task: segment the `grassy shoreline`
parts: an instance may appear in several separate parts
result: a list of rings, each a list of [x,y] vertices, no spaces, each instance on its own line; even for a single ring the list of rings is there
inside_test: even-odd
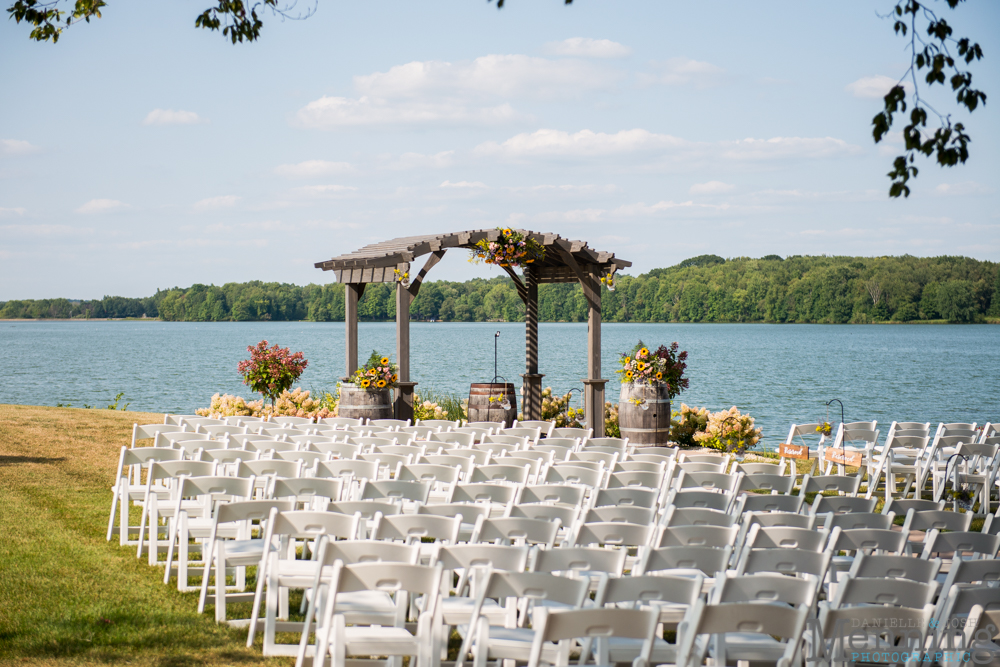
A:
[[[251,650],[245,647],[246,631],[216,625],[210,616],[196,614],[197,593],[182,593],[162,583],[162,571],[135,557],[135,550],[105,540],[112,481],[121,445],[129,445],[132,423],[162,423],[163,414],[0,404],[0,522],[6,535],[0,542],[0,662],[33,665],[134,664],[167,666],[196,665],[293,664],[289,659],[263,659],[259,645]]]

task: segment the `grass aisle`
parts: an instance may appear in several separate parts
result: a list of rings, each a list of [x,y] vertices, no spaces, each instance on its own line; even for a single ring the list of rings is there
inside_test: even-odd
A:
[[[161,423],[163,415],[96,410],[0,405],[0,662],[31,665],[66,664],[219,665],[290,664],[290,660],[263,660],[259,647],[245,648],[246,631],[216,625],[211,617],[196,614],[197,593],[179,594],[173,581],[169,587],[162,584],[162,571],[135,557],[135,549],[118,547],[117,539],[105,541],[111,485],[121,445],[130,443],[132,423]]]

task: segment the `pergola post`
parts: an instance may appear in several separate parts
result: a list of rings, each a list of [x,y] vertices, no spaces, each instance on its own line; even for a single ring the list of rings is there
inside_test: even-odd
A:
[[[541,381],[544,375],[538,373],[538,277],[536,268],[529,265],[524,268],[525,288],[525,335],[526,345],[525,368],[526,372],[522,375],[523,381],[523,394],[522,399],[523,415],[525,420],[541,420]]]
[[[605,436],[604,410],[605,400],[605,384],[609,381],[601,378],[601,335],[602,313],[601,295],[598,278],[593,272],[589,272],[588,278],[596,295],[596,299],[588,300],[588,378],[583,381],[585,388],[585,417],[589,427],[593,429],[593,437],[600,438]]]
[[[409,290],[400,282],[396,282],[396,357],[398,368],[398,378],[394,404],[394,411],[396,419],[413,419],[413,398],[414,388],[417,383],[410,381],[410,307],[412,300],[412,296]]]
[[[361,283],[345,283],[345,346],[346,350],[345,377],[341,379],[346,382],[358,368],[358,302],[365,286]]]

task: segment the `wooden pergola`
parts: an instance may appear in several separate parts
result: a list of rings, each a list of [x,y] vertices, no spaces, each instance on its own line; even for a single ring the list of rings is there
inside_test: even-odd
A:
[[[451,248],[471,249],[482,239],[494,241],[500,236],[497,229],[398,238],[369,245],[354,252],[314,264],[317,268],[335,272],[337,280],[345,285],[346,356],[347,377],[358,369],[358,303],[368,283],[396,283],[396,356],[399,369],[399,380],[395,398],[395,412],[398,418],[412,418],[414,382],[410,379],[410,306],[427,274]],[[545,260],[524,266],[522,279],[511,267],[502,267],[512,279],[525,306],[526,359],[522,397],[524,418],[528,420],[541,419],[541,382],[544,375],[538,372],[538,284],[579,282],[588,304],[588,377],[582,380],[585,387],[585,417],[597,438],[604,435],[604,387],[608,380],[601,378],[601,277],[613,275],[617,270],[631,266],[631,262],[616,258],[613,253],[594,250],[582,241],[565,239],[556,234],[516,230],[545,247]],[[410,264],[423,255],[429,255],[419,272],[405,286],[399,277],[410,272]]]

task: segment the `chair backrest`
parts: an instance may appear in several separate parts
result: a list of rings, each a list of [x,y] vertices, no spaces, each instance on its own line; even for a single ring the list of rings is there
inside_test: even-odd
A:
[[[755,634],[772,641],[775,637],[785,639],[784,650],[777,664],[791,664],[800,650],[800,644],[811,607],[807,605],[793,606],[768,604],[764,613],[760,602],[739,603],[707,604],[701,599],[692,608],[691,627],[684,636],[679,651],[678,662],[690,665],[702,664],[710,644],[716,644],[722,653],[714,658],[724,665],[732,661],[725,655],[727,643],[723,640],[718,642],[709,641],[696,643],[700,635],[723,637],[730,633],[739,633],[744,640],[747,634]]]
[[[846,578],[839,584],[832,606],[838,608],[853,605],[886,605],[900,607],[921,608],[932,603],[937,591],[937,582],[922,582],[899,578],[876,578]]]
[[[301,463],[297,461],[271,460],[265,460],[260,459],[251,461],[241,461],[238,466],[236,472],[236,476],[241,477],[247,477],[251,475],[258,477],[289,478],[295,478],[301,476]]]
[[[911,508],[917,511],[944,510],[944,501],[936,501],[924,499],[912,499],[892,498],[889,502],[885,504],[882,510],[883,514],[893,513],[897,516],[905,516]]]
[[[387,453],[383,452],[376,453],[367,453],[358,455],[358,460],[373,462],[379,462],[381,468],[387,468],[390,472],[400,465],[411,463],[412,456]]]
[[[730,474],[713,472],[691,472],[680,470],[678,480],[675,484],[675,488],[679,489],[698,488],[732,494],[737,492],[742,483],[743,473]]]
[[[521,427],[522,428],[513,427],[509,428],[501,429],[498,435],[521,437],[526,438],[528,443],[537,443],[541,435],[541,428]]]
[[[602,463],[606,468],[610,468],[617,460],[619,456],[618,452],[614,453],[599,452],[588,449],[584,451],[570,453],[568,461],[572,463],[576,461],[581,461],[595,463]]]
[[[590,438],[584,443],[584,448],[588,450],[598,447],[613,449],[624,455],[628,448],[628,438],[601,437],[603,438]]]
[[[542,437],[548,437],[553,429],[555,428],[555,421],[526,420],[522,421],[515,420],[513,426],[517,428],[536,428],[540,430]]]
[[[679,508],[675,506],[669,506],[663,518],[663,525],[670,527],[675,526],[718,526],[729,527],[735,524],[739,517],[722,511],[705,508]]]
[[[242,448],[247,451],[265,454],[270,452],[287,451],[293,451],[297,449],[298,445],[293,442],[282,441],[271,439],[245,441]]]
[[[648,549],[641,555],[637,570],[639,575],[651,572],[669,570],[696,570],[706,575],[714,577],[717,573],[728,569],[733,547],[727,545],[720,547],[689,545],[674,545]]]
[[[941,532],[937,530],[931,530],[927,536],[921,557],[925,559],[936,553],[954,553],[957,557],[969,554],[978,555],[988,559],[995,559],[1000,549],[1000,535],[985,534],[980,532],[957,531],[951,532]]]
[[[499,464],[512,466],[527,467],[529,477],[533,476],[537,476],[544,462],[542,458],[527,458],[519,456],[508,455],[494,460]],[[513,452],[513,454],[519,454],[522,452]]]
[[[461,483],[455,485],[447,502],[461,502],[466,503],[487,502],[505,505],[514,501],[517,495],[518,487],[510,485],[487,483]]]
[[[580,484],[592,488],[600,486],[604,475],[603,470],[595,470],[567,464],[561,465],[554,465],[548,468],[544,480],[546,484]]]
[[[417,426],[430,426],[438,428],[440,432],[445,432],[453,428],[458,428],[461,424],[461,420],[429,419],[426,420],[422,419],[418,419],[416,423]]]
[[[438,442],[456,445],[463,447],[470,447],[475,442],[475,434],[452,431],[448,432],[431,433],[428,439],[431,442]]]
[[[763,490],[775,492],[784,495],[790,495],[793,491],[796,480],[794,476],[762,473],[744,475],[739,491]]]
[[[288,438],[287,440],[304,446],[310,443],[330,443],[343,442],[334,436],[318,435],[296,435]],[[337,433],[334,430],[333,433]]]
[[[247,451],[240,449],[206,449],[202,451],[202,460],[213,460],[222,463],[232,463],[243,460],[255,460],[259,458],[259,453]]]
[[[245,434],[240,434],[230,435],[229,440],[229,447],[233,448],[245,448],[247,442],[262,440],[275,440],[271,436],[254,433],[249,433]]]
[[[552,549],[560,527],[561,522],[544,519],[535,519],[523,517],[499,517],[484,520],[477,533],[473,538],[483,543],[543,545],[547,549]]]
[[[340,500],[342,489],[342,480],[338,479],[308,478],[297,478],[293,479],[275,479],[272,483],[270,493],[271,497],[278,499],[293,498],[299,501],[323,499],[327,501],[336,502]]]
[[[515,504],[511,507],[510,516],[551,521],[559,520],[561,526],[570,526],[575,523],[581,508],[565,505],[538,503]]]
[[[186,419],[191,418],[195,419],[199,418],[198,415],[186,415],[168,414],[170,413],[164,415],[164,424],[171,425],[184,425]]]
[[[593,507],[618,506],[629,506],[647,508],[656,508],[659,492],[654,489],[635,487],[623,487],[619,488],[599,489],[593,497]]]
[[[850,529],[840,531],[835,539],[831,539],[834,549],[838,551],[876,551],[881,553],[900,554],[906,545],[907,533],[893,530],[874,529],[866,528],[864,529]]]
[[[412,501],[426,503],[431,490],[432,484],[427,482],[386,480],[378,481],[367,479],[363,484],[360,496],[361,500],[371,499],[376,500],[392,499]]]
[[[476,440],[481,440],[481,438],[494,432],[496,428],[497,428],[503,425],[494,423],[492,426],[472,426],[467,424],[464,426],[458,428],[452,429],[452,432],[459,433],[465,433],[472,434]]]
[[[425,426],[410,426],[400,427],[399,432],[408,434],[418,440],[429,440],[430,435],[440,433],[440,427],[427,425]]]
[[[624,471],[612,473],[608,478],[607,485],[607,489],[622,488],[638,488],[659,489],[664,481],[664,474],[659,472],[637,471]]]
[[[815,492],[820,493],[834,491],[842,493],[849,496],[856,496],[860,487],[862,479],[860,475],[855,476],[843,475],[832,475],[812,476],[806,475],[803,479],[801,486],[800,494],[803,495]]]
[[[661,461],[660,462],[628,460],[626,461],[616,461],[612,469],[613,472],[639,471],[656,472],[662,474],[666,473],[666,463]]]
[[[419,542],[426,538],[449,544],[455,544],[458,539],[462,523],[463,516],[441,516],[421,514],[396,514],[398,515],[382,516],[378,521],[372,532],[372,540],[401,540],[408,543]]]
[[[402,513],[402,506],[400,502],[388,500],[363,500],[359,501],[343,501],[330,503],[327,508],[328,511],[352,515],[359,512],[364,520],[372,520],[379,514],[386,516],[398,514]]]
[[[613,521],[614,522],[585,523],[580,525],[577,530],[574,541],[576,545],[583,546],[600,544],[604,545],[626,547],[634,547],[645,546],[649,544],[657,528],[651,524],[636,524]]]
[[[831,550],[817,551],[798,549],[784,549],[762,548],[758,549],[744,548],[741,553],[736,569],[736,574],[779,573],[785,575],[811,575],[822,581],[825,577],[832,558]]]
[[[686,461],[680,461],[677,465],[679,469],[688,472],[704,472],[725,473],[727,462],[721,460],[716,462]]]
[[[740,496],[741,512],[789,512],[800,513],[806,497],[798,495],[780,495],[745,493]]]
[[[419,505],[418,504],[416,514],[431,515],[451,517],[461,516],[464,524],[474,524],[481,517],[484,519],[489,518],[491,507],[484,503],[450,503]]]
[[[590,438],[593,433],[593,429],[589,428],[585,429],[581,428],[574,428],[564,427],[562,428],[554,428],[551,432],[550,437],[557,438],[576,438],[585,443]]]
[[[521,445],[508,443],[496,442],[483,442],[470,446],[471,449],[480,451],[484,453],[491,452],[494,457],[498,457],[504,453],[517,451],[521,449]]]
[[[589,642],[593,639],[603,642],[611,638],[621,638],[642,640],[642,646],[636,659],[639,664],[647,664],[652,653],[654,639],[659,620],[659,611],[652,609],[600,608],[596,609],[553,609],[543,608],[536,610],[535,633],[528,660],[528,667],[540,667],[543,647],[546,642],[558,642],[559,656],[553,664],[557,667],[565,667],[569,664],[569,653],[574,641],[585,639]],[[576,664],[587,664],[585,659]]]
[[[337,458],[346,459],[352,459],[358,455],[362,448],[360,445],[342,442],[334,442],[330,443],[324,442],[310,442],[307,447],[307,451],[313,451],[330,454]]]
[[[349,426],[361,426],[364,422],[363,418],[330,417],[329,417],[320,419],[317,423],[320,423],[330,425],[341,428]]]
[[[654,544],[655,548],[674,546],[733,547],[739,531],[739,526],[735,525],[728,527],[699,525],[701,526],[678,526],[663,528],[660,537]]]
[[[818,581],[814,578],[798,578],[779,573],[757,573],[739,575],[727,574],[717,579],[711,598],[712,604],[752,602],[765,602],[812,606],[817,592]]]
[[[344,459],[335,459],[327,461],[321,461],[316,464],[316,477],[322,477],[326,478],[351,476],[357,479],[374,480],[378,478],[378,463],[371,461]]]
[[[242,434],[247,434],[247,428],[240,426],[221,424],[223,425],[200,425],[197,432],[209,434],[210,436],[214,438],[218,436]]]
[[[775,463],[763,462],[744,462],[735,464],[732,472],[742,472],[747,475],[756,474],[778,474],[780,466]]]
[[[444,454],[468,457],[473,460],[476,465],[485,465],[496,460],[491,454],[489,450],[484,451],[470,447],[468,448],[449,448],[444,450]]]
[[[211,476],[201,477],[183,477],[179,485],[176,502],[180,508],[182,498],[190,498],[202,496],[210,496],[214,498],[223,500],[236,499],[248,500],[253,496],[254,478],[242,478]]]
[[[583,518],[583,523],[616,522],[620,522],[644,525],[650,525],[654,523],[656,518],[655,510],[649,508],[624,505],[613,505],[594,508],[587,511]]]
[[[310,468],[318,461],[328,460],[328,455],[320,452],[310,451],[302,451],[295,450],[291,451],[286,451],[276,452],[272,455],[275,459],[291,461],[298,461],[302,463],[303,468]]]
[[[431,454],[420,457],[418,463],[425,464],[430,464],[442,466],[457,467],[461,469],[462,474],[466,475],[470,473],[475,462],[473,458],[467,456],[443,454],[439,455]]]
[[[214,475],[216,467],[215,461],[203,461],[174,460],[170,461],[154,461],[150,464],[147,482],[150,484],[158,480],[183,477],[205,477]]]
[[[675,486],[671,491],[665,504],[680,507],[703,507],[725,511],[729,509],[734,499],[734,494],[728,493],[721,493],[696,487],[679,491]]]
[[[542,484],[523,487],[518,503],[558,503],[573,506],[580,506],[587,491],[583,486],[564,484]]]
[[[870,513],[874,511],[877,504],[878,499],[848,496],[824,496],[818,494],[815,498],[812,506],[808,509],[811,514],[823,514],[831,512],[838,513],[848,513],[855,512]],[[804,494],[800,496],[804,501]]]
[[[932,510],[918,511],[912,508],[907,511],[902,531],[928,531],[932,529],[954,531],[968,531],[970,527],[973,516],[971,512],[961,513],[942,510]]]
[[[341,540],[328,542],[325,556],[320,562],[324,565],[332,565],[337,559],[347,563],[401,563],[418,564],[420,555],[420,549],[419,544],[405,544],[398,542],[369,540]]]
[[[518,546],[483,544],[460,544],[444,546],[438,551],[437,559],[446,570],[466,569],[487,567],[492,570],[516,572],[525,572],[530,551],[528,546]]]
[[[374,420],[370,420],[368,424],[376,426],[387,427],[397,430],[399,427],[411,425],[411,420],[385,419],[378,419]]]
[[[626,550],[615,550],[591,547],[585,547],[575,546],[537,551],[534,567],[534,572],[555,572],[574,573],[603,572],[615,577],[621,576],[625,563],[627,554]]]
[[[348,442],[350,443],[367,447],[378,447],[395,445],[397,441],[395,437],[381,438],[383,437],[357,436],[350,436]]]
[[[185,425],[175,424],[152,424],[140,425],[136,423],[133,426],[133,432],[130,446],[134,448],[139,440],[150,439],[155,439],[158,432],[180,432],[185,429]]]
[[[183,455],[183,450],[167,448],[143,447],[128,449],[122,446],[122,468],[139,465],[147,467],[154,461],[177,461],[181,459]]]
[[[491,464],[489,465],[475,466],[472,471],[470,482],[474,483],[497,482],[507,482],[515,484],[524,484],[530,472],[530,465],[513,465]],[[505,460],[501,457],[500,461]]]
[[[849,574],[851,578],[881,578],[904,579],[926,583],[933,583],[941,567],[941,559],[922,559],[890,554],[869,554],[861,553],[853,561]],[[1000,568],[999,564],[994,569]]]
[[[445,484],[455,484],[459,479],[461,468],[457,466],[437,465],[429,463],[423,464],[418,463],[399,466],[395,479],[402,481],[421,481]]]
[[[174,447],[176,442],[199,440],[209,440],[212,438],[207,434],[202,434],[185,431],[175,431],[171,432],[161,431],[156,434],[154,441],[154,446],[159,447]]]
[[[523,449],[527,448],[529,440],[527,437],[515,435],[504,435],[487,435],[482,440],[482,444],[491,443],[496,443],[508,445],[516,445],[518,449]]]
[[[836,514],[831,512],[827,514],[826,518],[825,527],[831,529],[837,526],[843,530],[870,528],[886,530],[891,529],[895,517],[895,513],[882,514],[872,513],[856,512]]]
[[[814,551],[822,551],[826,546],[831,534],[828,530],[813,530],[802,528],[783,526],[764,526],[756,524],[751,526],[747,534],[746,545],[750,549],[763,548],[773,548],[804,549]]]

